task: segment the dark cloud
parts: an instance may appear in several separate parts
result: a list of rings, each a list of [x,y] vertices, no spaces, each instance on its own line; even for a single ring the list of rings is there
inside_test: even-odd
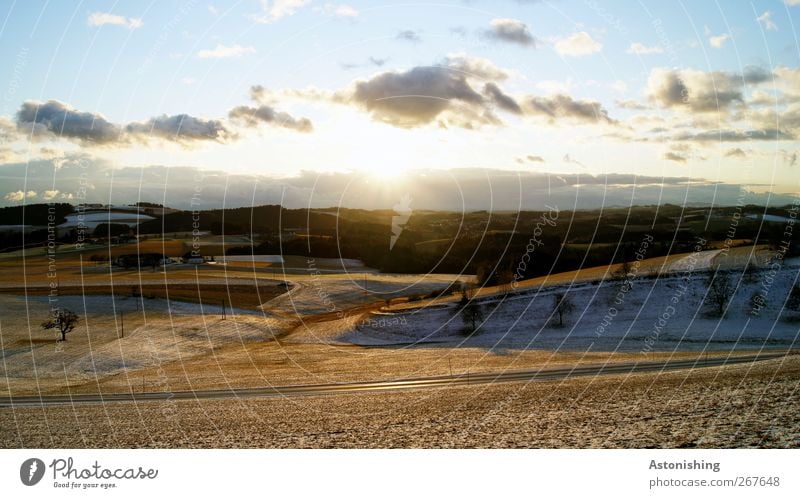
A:
[[[301,132],[311,132],[313,128],[311,121],[306,118],[296,119],[285,112],[279,112],[267,105],[263,104],[257,107],[243,106],[239,106],[232,109],[229,113],[229,117],[233,120],[243,123],[247,126],[253,127],[261,123],[267,123],[276,126],[290,129]]]
[[[375,119],[403,127],[413,127],[432,122],[439,115],[459,102],[468,106],[480,106],[483,102],[483,97],[474,90],[467,81],[465,76],[447,68],[435,66],[421,66],[402,72],[389,72],[378,75],[369,80],[356,82],[351,98],[353,102],[369,111]]]
[[[775,129],[757,129],[753,130],[712,130],[695,133],[686,133],[675,136],[673,140],[685,141],[708,142],[732,142],[755,141],[794,140],[794,136],[781,130]]]
[[[729,150],[724,153],[725,157],[734,157],[743,159],[747,157],[747,153],[743,150],[740,148],[735,148]]]
[[[535,47],[536,41],[530,32],[528,27],[524,22],[514,19],[509,19],[493,19],[490,24],[490,29],[485,32],[486,36],[493,39],[525,46],[530,46]]]
[[[174,141],[182,142],[207,140],[222,141],[230,137],[231,133],[221,120],[208,120],[191,116],[186,114],[180,114],[171,116],[164,115],[152,118],[144,122],[128,124],[125,128],[126,132],[140,138],[157,138]]]
[[[384,58],[368,57],[366,61],[362,63],[355,63],[349,62],[341,63],[340,65],[343,69],[348,70],[363,67],[382,67],[388,60],[388,58]]]
[[[543,157],[536,155],[527,155],[523,157],[518,157],[516,160],[518,163],[523,164],[527,162],[535,162],[544,163],[545,161]]]
[[[688,159],[686,155],[681,154],[673,152],[666,152],[663,156],[663,158],[667,160],[676,162],[685,163]]]
[[[487,83],[484,87],[484,93],[498,108],[514,114],[522,114],[522,110],[516,100],[502,92],[502,91],[495,83]]]
[[[769,81],[771,81],[774,77],[773,73],[760,66],[746,66],[743,71],[741,77],[745,83],[752,84],[757,84]]]
[[[396,36],[397,39],[410,42],[417,43],[421,41],[421,38],[417,32],[413,30],[404,30],[399,32]]]
[[[609,117],[608,113],[599,102],[584,100],[574,100],[571,96],[559,94],[546,97],[535,96],[527,98],[523,104],[523,108],[526,114],[546,116],[552,121],[558,118],[571,118],[579,121],[592,122],[599,122],[614,123],[615,121]]]
[[[665,108],[682,108],[694,112],[711,112],[726,111],[735,105],[744,106],[743,88],[745,84],[757,85],[772,80],[773,74],[765,69],[757,66],[747,66],[740,74],[721,71],[706,72],[694,70],[681,70],[657,68],[652,71],[648,80],[647,92],[651,101]]]
[[[118,141],[120,137],[120,127],[108,121],[100,114],[78,111],[63,103],[53,100],[43,103],[27,101],[22,104],[16,115],[16,124],[19,129],[35,135],[57,136],[92,144],[106,144]]]

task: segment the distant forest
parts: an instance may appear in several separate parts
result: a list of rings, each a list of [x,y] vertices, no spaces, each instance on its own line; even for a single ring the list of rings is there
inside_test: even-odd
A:
[[[645,256],[652,257],[691,251],[699,236],[711,242],[735,238],[735,244],[767,244],[775,246],[785,241],[787,224],[782,222],[762,223],[755,215],[789,216],[789,207],[764,208],[756,206],[713,208],[684,208],[676,205],[646,206],[597,210],[561,211],[553,224],[542,224],[543,212],[495,213],[480,211],[467,213],[415,211],[406,222],[394,246],[390,249],[394,211],[389,210],[327,209],[288,209],[276,205],[200,211],[200,230],[218,234],[250,236],[257,243],[231,247],[227,254],[278,254],[316,257],[360,259],[370,266],[385,272],[406,273],[475,273],[485,283],[499,283],[511,279],[536,232],[536,246],[524,271],[525,278],[631,260],[645,235],[651,235],[654,239]],[[193,231],[194,215],[189,211],[179,211],[142,223],[138,228],[139,235],[155,235]],[[25,223],[46,224],[47,204],[25,207]],[[20,224],[22,219],[20,207],[0,209],[1,224]],[[0,239],[3,248],[20,247],[20,236],[6,233]],[[67,204],[58,204],[58,212],[61,218],[75,209]],[[800,234],[798,228],[789,237],[795,255]],[[105,235],[120,233],[119,227],[101,227]],[[40,234],[27,234],[26,245],[35,244]],[[62,241],[70,242],[69,234]]]

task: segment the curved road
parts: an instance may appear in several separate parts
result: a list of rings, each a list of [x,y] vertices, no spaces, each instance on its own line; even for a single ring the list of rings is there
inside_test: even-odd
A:
[[[480,373],[393,380],[331,384],[284,386],[219,390],[205,390],[165,392],[63,395],[7,397],[0,398],[0,407],[5,408],[94,403],[151,401],[191,399],[218,399],[252,397],[276,397],[355,393],[362,392],[382,392],[398,390],[438,388],[456,386],[489,384],[503,382],[564,380],[572,377],[649,372],[658,372],[748,363],[783,357],[787,353],[766,353],[756,355],[726,356],[680,360],[627,363],[567,367],[554,369]]]

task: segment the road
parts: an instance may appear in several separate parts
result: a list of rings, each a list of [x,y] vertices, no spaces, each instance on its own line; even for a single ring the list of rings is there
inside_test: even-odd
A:
[[[457,386],[490,384],[499,382],[546,381],[562,380],[582,376],[589,376],[670,371],[748,363],[783,357],[786,353],[766,353],[757,355],[725,356],[680,360],[626,363],[566,367],[550,369],[479,373],[380,381],[312,385],[278,386],[221,390],[206,390],[136,393],[90,394],[6,397],[0,399],[0,408],[15,408],[93,403],[156,401],[196,399],[216,399],[262,397],[278,397],[341,394],[450,387]]]

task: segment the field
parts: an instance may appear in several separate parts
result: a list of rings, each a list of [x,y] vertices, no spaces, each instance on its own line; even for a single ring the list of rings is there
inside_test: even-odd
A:
[[[292,257],[254,259],[260,268],[245,258],[190,267],[176,265],[154,271],[109,270],[105,265],[83,264],[79,253],[58,254],[56,303],[77,312],[82,320],[64,343],[38,327],[52,304],[50,262],[42,256],[0,261],[0,344],[4,382],[0,384],[0,396],[144,393],[342,383],[562,367],[748,354],[759,349],[793,353],[797,336],[796,323],[780,319],[780,301],[797,277],[800,262],[790,259],[774,280],[774,297],[765,315],[746,324],[743,313],[749,292],[759,282],[772,255],[762,248],[755,251],[762,269],[736,281],[739,289],[730,315],[723,320],[706,317],[699,311],[705,271],[721,262],[721,250],[642,260],[637,279],[607,330],[598,338],[595,329],[619,289],[616,266],[592,268],[522,282],[512,295],[506,287],[485,288],[474,293],[489,318],[485,330],[466,335],[454,294],[436,299],[408,300],[472,280],[472,276],[380,274],[358,262]],[[499,447],[796,446],[799,422],[790,407],[797,401],[798,356],[793,354],[752,364],[669,372],[641,373],[391,393],[370,393],[286,398],[144,402],[0,409],[0,446],[74,446],[455,447]],[[643,347],[655,318],[689,269],[691,300],[647,348]],[[564,328],[553,325],[553,295],[567,291],[578,305]],[[725,268],[741,268],[750,258],[750,247],[728,251]]]

